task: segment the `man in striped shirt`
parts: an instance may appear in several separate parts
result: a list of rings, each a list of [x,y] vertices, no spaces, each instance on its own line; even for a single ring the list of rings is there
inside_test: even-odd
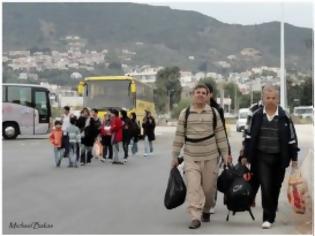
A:
[[[209,90],[206,85],[200,84],[193,89],[193,101],[191,106],[182,110],[179,117],[173,145],[172,160],[171,166],[175,168],[178,164],[178,157],[182,148],[184,152],[184,168],[187,181],[187,194],[188,212],[192,220],[189,226],[192,230],[200,227],[201,221],[206,222],[210,222],[210,208],[214,206],[215,182],[217,181],[219,156],[223,157],[226,164],[228,161],[228,145],[226,135],[220,118],[218,112],[207,104],[209,99]],[[217,125],[213,131],[213,114],[217,117]],[[186,109],[190,109],[189,116],[187,117]]]

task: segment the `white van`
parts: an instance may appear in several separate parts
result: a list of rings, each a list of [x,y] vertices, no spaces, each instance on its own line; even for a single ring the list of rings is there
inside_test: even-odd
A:
[[[245,128],[247,120],[248,115],[250,114],[250,110],[247,108],[243,108],[239,109],[238,115],[238,119],[236,123],[236,131],[239,132],[243,131]]]
[[[313,119],[313,107],[311,106],[297,106],[299,107],[294,107],[293,114],[294,116],[299,117],[305,119],[305,118],[309,118]]]

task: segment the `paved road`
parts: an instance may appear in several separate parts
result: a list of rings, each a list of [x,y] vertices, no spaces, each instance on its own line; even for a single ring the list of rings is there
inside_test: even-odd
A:
[[[212,217],[210,223],[204,225],[196,231],[192,231],[187,228],[189,221],[184,205],[171,211],[166,210],[162,204],[168,176],[170,159],[171,145],[174,133],[174,127],[158,127],[154,156],[145,159],[142,154],[144,149],[140,142],[140,153],[131,157],[125,166],[115,166],[108,162],[104,164],[94,159],[91,165],[77,169],[66,168],[67,160],[63,161],[61,169],[54,168],[51,147],[47,139],[30,139],[20,138],[14,141],[3,141],[3,233],[8,234],[189,234],[193,233],[204,234],[294,234],[301,232],[294,222],[300,222],[302,219],[293,214],[287,203],[285,191],[282,191],[277,223],[271,230],[264,230],[260,229],[261,219],[260,198],[257,199],[257,207],[253,209],[256,221],[252,221],[248,213],[239,213],[231,217],[229,222],[225,221],[227,211],[222,202],[222,195],[219,196],[216,212]],[[313,148],[313,126],[298,127],[302,149]],[[239,150],[241,137],[240,133],[236,133],[232,126],[230,138],[235,158]],[[27,224],[31,224],[33,222],[46,223],[46,228],[37,229],[25,228]],[[10,228],[10,224],[15,222],[19,225],[23,222],[24,228]]]

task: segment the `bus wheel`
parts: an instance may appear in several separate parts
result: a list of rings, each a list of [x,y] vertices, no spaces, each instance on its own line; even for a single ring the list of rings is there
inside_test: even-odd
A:
[[[15,139],[18,135],[18,128],[17,124],[10,122],[6,123],[4,123],[3,126],[3,137],[6,139]]]

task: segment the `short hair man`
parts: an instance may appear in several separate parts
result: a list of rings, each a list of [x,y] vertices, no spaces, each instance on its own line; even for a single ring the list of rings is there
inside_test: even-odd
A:
[[[209,96],[209,91],[206,85],[200,84],[194,88],[192,95],[193,99],[192,105],[188,109],[190,109],[190,114],[187,118],[187,123],[186,130],[184,125],[185,119],[186,109],[183,109],[180,114],[173,144],[173,158],[171,166],[175,168],[178,164],[178,157],[184,145],[184,164],[185,174],[187,178],[187,195],[188,211],[192,221],[188,228],[192,229],[200,228],[201,222],[210,222],[210,208],[214,206],[214,195],[216,191],[214,187],[214,183],[217,179],[218,160],[221,152],[226,164],[228,161],[228,145],[221,119],[217,119],[217,126],[213,131],[213,115],[219,116],[218,112],[214,109],[212,110],[208,104]]]
[[[255,111],[253,115],[247,131],[244,143],[245,145],[244,154],[251,166],[253,173],[253,182],[258,183],[261,187],[263,214],[263,221],[262,228],[267,229],[271,227],[275,220],[278,203],[279,194],[284,177],[286,168],[292,160],[292,166],[297,168],[297,153],[299,149],[297,143],[297,139],[293,123],[282,108],[278,105],[279,101],[279,94],[276,88],[271,85],[266,85],[263,90],[262,97],[263,103],[263,107]]]

